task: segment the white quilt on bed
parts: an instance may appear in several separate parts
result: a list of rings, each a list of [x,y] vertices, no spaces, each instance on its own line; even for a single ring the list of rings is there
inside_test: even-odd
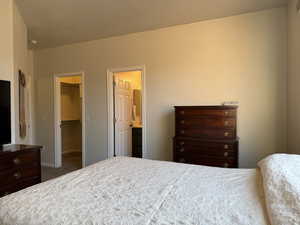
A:
[[[258,163],[261,170],[263,177],[263,181],[266,198],[267,207],[272,225],[300,225],[300,155],[275,154],[275,155],[270,156]]]
[[[268,224],[262,188],[260,172],[254,169],[248,170],[216,168],[130,158],[117,158],[101,162],[86,168],[13,194],[0,199],[0,225],[116,225],[182,225],[186,224],[193,225],[264,225]]]

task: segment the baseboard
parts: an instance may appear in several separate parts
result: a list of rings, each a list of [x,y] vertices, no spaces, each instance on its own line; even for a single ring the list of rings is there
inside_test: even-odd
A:
[[[55,167],[55,165],[50,163],[41,162],[41,166],[46,167],[56,168]]]

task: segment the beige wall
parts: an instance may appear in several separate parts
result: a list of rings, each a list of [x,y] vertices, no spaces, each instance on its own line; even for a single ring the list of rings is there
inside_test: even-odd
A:
[[[297,0],[291,0],[289,4],[288,13],[288,44],[289,42],[288,49],[288,103],[288,148],[289,152],[294,153],[300,153],[300,141],[299,137],[300,127],[300,100],[299,102],[300,91],[299,87],[300,81],[300,13],[297,13],[296,8]]]
[[[0,42],[0,79],[5,80],[12,80],[13,70],[12,72],[13,66],[13,4],[12,0],[1,0],[0,3],[0,25],[1,29]]]
[[[32,122],[33,119],[30,114],[33,110],[32,100],[33,96],[31,92],[32,90],[30,86],[30,78],[33,83],[33,72],[31,63],[33,63],[33,53],[28,50],[27,28],[25,23],[16,4],[14,2],[13,7],[13,42],[14,70],[14,76],[13,74],[14,84],[15,118],[14,120],[16,124],[15,129],[15,143],[29,144],[33,142],[33,137],[30,136],[34,133],[29,129],[33,129]],[[26,138],[20,138],[19,135],[19,91],[18,76],[19,70],[22,70],[26,76],[27,83],[25,93],[26,91],[25,101],[26,113],[27,133]]]
[[[12,0],[0,0],[0,25],[1,29],[0,42],[0,80],[6,80],[11,81],[11,101],[12,109],[11,107],[12,121],[12,143],[15,139],[15,124],[14,122],[15,110],[14,103],[15,105],[14,92],[14,76],[13,78],[14,70],[13,72],[14,66],[14,59],[13,54],[14,56],[13,47],[14,43],[13,38],[13,9],[14,5]]]
[[[37,77],[37,114],[38,144],[46,145],[46,149],[43,153],[43,160],[49,163],[54,163],[54,146],[53,75],[68,72],[84,71],[86,75],[86,136],[87,142],[86,163],[89,164],[107,158],[107,121],[106,72],[108,68],[117,68],[138,65],[146,65],[147,147],[146,158],[166,160],[172,160],[172,139],[174,135],[174,105],[192,105],[219,104],[224,101],[233,100],[240,102],[238,125],[238,130],[240,138],[240,166],[245,167],[254,167],[257,161],[269,154],[276,152],[284,152],[286,148],[286,56],[287,49],[286,14],[285,7],[276,9],[173,27],[152,31],[76,44],[50,49],[35,51],[35,73]]]
[[[17,121],[19,117],[18,102],[18,84],[17,80],[18,73],[18,69],[22,69],[27,75],[31,75],[30,70],[33,71],[33,56],[32,52],[29,52],[27,48],[27,30],[26,26],[14,1],[12,0],[0,0],[0,25],[1,29],[0,42],[0,79],[5,80],[11,81],[11,86],[12,94],[11,92],[12,105],[11,103],[12,111],[12,143],[29,143],[32,137],[28,137],[28,138],[22,141],[19,137],[19,126]],[[28,120],[30,117],[28,115]]]

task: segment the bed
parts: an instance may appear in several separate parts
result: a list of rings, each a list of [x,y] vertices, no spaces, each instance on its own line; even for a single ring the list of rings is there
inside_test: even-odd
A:
[[[234,225],[292,225],[300,224],[300,156],[280,155],[271,156],[260,162],[258,169],[225,169],[132,158],[118,157],[101,162],[58,178],[40,184],[10,195],[0,199],[0,225],[138,225]]]

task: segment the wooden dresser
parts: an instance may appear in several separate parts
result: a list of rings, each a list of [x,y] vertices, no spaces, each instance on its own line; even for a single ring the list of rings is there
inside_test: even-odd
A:
[[[0,151],[0,197],[4,196],[28,187],[37,184],[41,182],[41,173],[40,154],[41,146],[19,145],[10,145],[3,147]]]
[[[238,168],[238,148],[239,146],[237,134],[237,106],[175,106],[175,124],[176,135],[174,138],[174,161],[177,162],[218,167]]]

